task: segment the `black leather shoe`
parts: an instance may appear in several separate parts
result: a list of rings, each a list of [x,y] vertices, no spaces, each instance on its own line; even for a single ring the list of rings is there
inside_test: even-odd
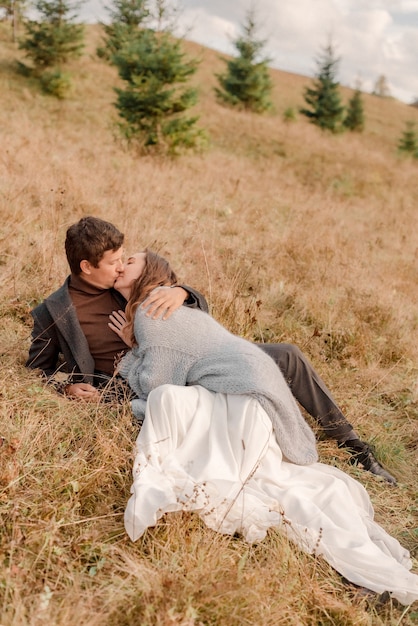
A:
[[[339,447],[345,447],[351,452],[350,464],[355,465],[360,464],[365,470],[383,478],[387,482],[392,485],[396,485],[397,481],[388,471],[383,468],[376,458],[371,450],[369,445],[357,439],[345,441],[339,444]]]
[[[353,602],[356,604],[365,601],[369,607],[380,608],[389,602],[390,598],[390,593],[387,591],[382,592],[384,593],[379,594],[368,589],[364,587],[360,587],[354,586],[355,590],[353,594]]]

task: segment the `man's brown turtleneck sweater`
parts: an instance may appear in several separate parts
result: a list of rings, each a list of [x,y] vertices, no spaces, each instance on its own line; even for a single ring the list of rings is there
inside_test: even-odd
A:
[[[115,365],[120,355],[125,353],[128,349],[127,345],[108,326],[110,313],[121,309],[120,304],[116,298],[113,290],[100,288],[86,282],[79,276],[72,274],[69,286],[69,293],[75,307],[80,325],[89,345],[90,352],[95,362],[95,370],[106,373],[110,376],[114,374]]]

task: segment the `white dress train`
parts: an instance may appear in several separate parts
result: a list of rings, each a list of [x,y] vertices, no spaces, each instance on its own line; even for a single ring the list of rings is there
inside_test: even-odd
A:
[[[389,591],[393,597],[406,605],[418,600],[418,575],[411,573],[411,562],[408,551],[373,520],[373,510],[368,494],[360,483],[336,468],[320,463],[302,466],[286,462],[272,432],[271,421],[257,401],[247,396],[213,393],[199,386],[187,387],[163,385],[149,394],[145,420],[137,439],[131,493],[125,513],[125,529],[134,542],[166,512],[183,510],[196,511],[210,529],[227,534],[241,533],[250,543],[264,538],[269,527],[278,527],[304,551],[321,555],[349,581],[379,593]]]

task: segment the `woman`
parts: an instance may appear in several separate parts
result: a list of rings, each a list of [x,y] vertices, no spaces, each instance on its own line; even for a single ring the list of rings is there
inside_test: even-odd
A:
[[[285,382],[278,377],[278,370],[257,347],[229,333],[208,315],[197,310],[179,309],[167,321],[149,320],[139,305],[154,287],[175,284],[176,278],[167,262],[151,252],[134,254],[114,286],[128,299],[126,332],[134,348],[122,361],[119,370],[139,397],[131,403],[135,414],[147,415],[137,440],[132,493],[125,514],[125,527],[132,540],[136,540],[167,511],[196,510],[210,528],[225,533],[241,532],[248,541],[262,540],[270,526],[278,527],[302,549],[322,556],[349,581],[379,593],[388,591],[404,605],[418,600],[418,576],[410,572],[411,562],[407,551],[373,521],[373,509],[366,491],[359,483],[335,468],[317,463],[313,437],[300,416]]]
[[[188,385],[200,385],[213,392],[250,395],[256,397],[271,419],[278,442],[287,460],[303,465],[312,463],[318,459],[314,434],[303,418],[283,376],[271,357],[264,353],[255,345],[230,333],[207,314],[199,310],[182,307],[169,320],[153,320],[146,316],[147,310],[138,307],[151,290],[158,286],[176,284],[176,277],[168,263],[158,255],[150,251],[146,253],[138,253],[129,258],[124,273],[115,283],[115,288],[129,301],[126,309],[127,323],[126,332],[133,346],[132,350],[120,363],[118,370],[139,398],[131,403],[136,418],[143,418],[148,394],[160,385],[167,383],[183,386]]]

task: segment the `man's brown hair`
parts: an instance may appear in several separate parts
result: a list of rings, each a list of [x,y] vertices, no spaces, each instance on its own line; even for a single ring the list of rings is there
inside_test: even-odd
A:
[[[86,260],[97,268],[105,252],[109,250],[116,251],[123,245],[124,239],[124,235],[111,223],[96,217],[88,216],[81,219],[67,229],[65,244],[65,249],[68,262],[72,273],[79,275],[81,272],[80,264],[82,260]]]

